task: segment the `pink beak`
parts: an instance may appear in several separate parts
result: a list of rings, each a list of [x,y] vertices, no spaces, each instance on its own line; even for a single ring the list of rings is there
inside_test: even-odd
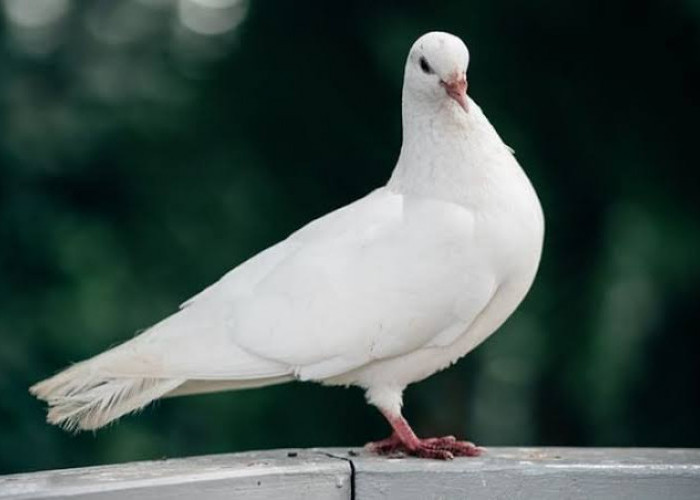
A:
[[[441,81],[441,85],[445,88],[447,94],[453,99],[467,112],[469,111],[468,106],[468,99],[466,93],[468,85],[465,78],[461,77],[449,82]]]

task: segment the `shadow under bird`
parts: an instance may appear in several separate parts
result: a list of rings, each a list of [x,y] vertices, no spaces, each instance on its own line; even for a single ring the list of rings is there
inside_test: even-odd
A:
[[[545,223],[537,195],[512,153],[467,92],[468,49],[459,38],[443,32],[423,34],[413,45],[406,61],[402,100],[403,142],[398,160],[388,183],[359,200],[314,221],[230,271],[217,282],[183,304],[178,311],[127,342],[73,366],[31,387],[32,393],[49,404],[48,421],[70,430],[96,429],[161,397],[266,386],[296,380],[363,387],[368,401],[384,415],[394,431],[389,438],[367,445],[381,455],[399,453],[438,459],[478,455],[482,448],[450,436],[424,439],[417,437],[401,413],[403,389],[452,364],[490,336],[519,305],[533,282],[541,255]]]

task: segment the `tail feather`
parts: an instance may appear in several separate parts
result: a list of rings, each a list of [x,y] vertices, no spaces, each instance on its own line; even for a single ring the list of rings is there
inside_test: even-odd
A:
[[[137,410],[175,389],[184,383],[183,379],[122,377],[102,376],[93,372],[88,365],[81,363],[31,387],[30,392],[40,399],[46,401],[50,407],[46,421],[72,431],[97,429],[126,414]]]
[[[200,306],[192,305],[163,320],[139,335],[109,350],[76,364],[30,388],[32,394],[48,403],[48,422],[70,430],[91,430],[99,428],[120,417],[143,407],[153,400],[167,396],[256,387],[290,380],[294,377],[291,368],[281,363],[261,358],[235,345],[231,340],[223,310],[206,303]]]

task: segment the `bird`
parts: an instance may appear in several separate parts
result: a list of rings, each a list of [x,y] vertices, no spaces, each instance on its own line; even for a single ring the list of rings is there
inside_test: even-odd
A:
[[[118,346],[72,366],[30,387],[30,392],[48,405],[47,422],[73,431],[97,429],[162,397],[268,386],[293,381],[310,381],[326,385],[357,386],[365,390],[366,400],[383,414],[393,431],[388,438],[365,445],[374,453],[392,456],[398,454],[437,459],[479,455],[485,449],[454,437],[418,438],[401,412],[404,388],[452,365],[496,331],[517,308],[534,282],[543,247],[544,218],[539,198],[517,159],[467,92],[468,46],[457,36],[443,32],[428,32],[415,41],[406,58],[402,94],[402,146],[388,182],[358,200],[310,222],[286,238],[244,262],[180,306],[178,311]]]

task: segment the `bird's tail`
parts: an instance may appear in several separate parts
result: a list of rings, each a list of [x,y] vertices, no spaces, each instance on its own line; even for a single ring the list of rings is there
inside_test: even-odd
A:
[[[49,406],[47,421],[71,431],[97,429],[126,414],[140,409],[152,401],[159,398],[183,384],[186,380],[167,378],[119,377],[101,374],[96,368],[99,364],[100,356],[74,365],[52,377],[36,384],[30,388],[30,392],[38,398],[47,402]]]
[[[293,372],[288,366],[258,357],[236,346],[231,340],[225,319],[227,312],[217,303],[211,306],[190,306],[165,319],[133,338],[94,357],[76,364],[30,388],[32,394],[48,403],[48,422],[70,430],[95,430],[128,413],[138,410],[157,398],[168,396],[255,387],[283,382],[294,378]]]

